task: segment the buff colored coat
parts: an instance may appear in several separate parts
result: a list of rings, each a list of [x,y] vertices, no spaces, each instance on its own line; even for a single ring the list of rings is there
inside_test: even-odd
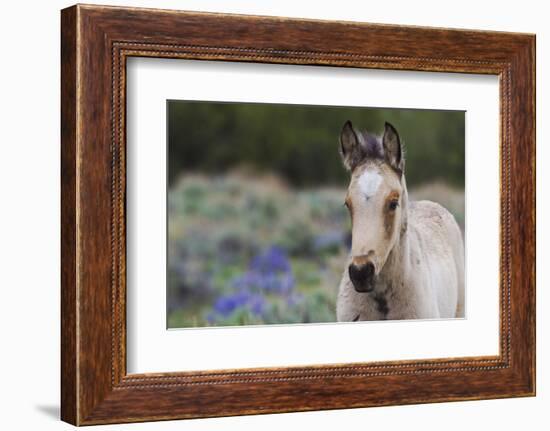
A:
[[[455,318],[464,316],[464,248],[461,232],[453,216],[441,205],[428,201],[409,202],[404,171],[404,157],[399,136],[394,127],[387,122],[383,136],[375,136],[365,132],[357,132],[349,121],[344,126],[340,139],[340,151],[345,165],[352,174],[346,197],[346,203],[352,219],[352,248],[339,288],[337,303],[337,321]]]

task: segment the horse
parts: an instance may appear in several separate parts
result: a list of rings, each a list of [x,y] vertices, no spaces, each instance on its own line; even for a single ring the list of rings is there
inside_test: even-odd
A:
[[[464,246],[461,231],[453,215],[440,204],[430,201],[409,201],[405,176],[405,162],[403,145],[396,128],[386,121],[383,134],[377,135],[355,129],[348,120],[344,125],[339,138],[339,151],[344,165],[351,175],[345,201],[351,217],[351,248],[341,280],[336,305],[337,321],[360,321],[416,319],[464,318]]]

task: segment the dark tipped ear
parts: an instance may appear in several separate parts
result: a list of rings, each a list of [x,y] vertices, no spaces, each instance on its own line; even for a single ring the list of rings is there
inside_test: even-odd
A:
[[[401,142],[397,131],[390,123],[386,122],[385,125],[385,129],[382,141],[383,141],[384,153],[385,159],[388,164],[398,171],[403,172],[404,164],[403,152]]]
[[[358,135],[353,128],[352,123],[348,120],[344,125],[340,137],[340,153],[344,164],[347,169],[351,171],[360,163],[364,156],[364,152],[360,141]]]

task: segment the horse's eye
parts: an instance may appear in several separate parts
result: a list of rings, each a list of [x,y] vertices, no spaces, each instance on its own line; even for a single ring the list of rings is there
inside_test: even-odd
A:
[[[398,206],[398,202],[397,200],[393,200],[391,201],[390,201],[389,205],[389,209],[391,210],[395,210]]]

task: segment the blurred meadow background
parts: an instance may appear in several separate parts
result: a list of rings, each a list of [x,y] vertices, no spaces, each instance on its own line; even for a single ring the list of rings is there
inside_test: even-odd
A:
[[[351,241],[349,216],[343,204],[349,176],[343,167],[338,151],[339,134],[346,120],[351,120],[356,128],[380,133],[386,120],[397,128],[406,149],[406,178],[411,200],[428,199],[438,202],[451,211],[464,232],[465,139],[465,117],[462,111],[362,108],[244,103],[171,101],[167,102],[168,126],[168,203],[167,328],[334,322],[337,291]]]

